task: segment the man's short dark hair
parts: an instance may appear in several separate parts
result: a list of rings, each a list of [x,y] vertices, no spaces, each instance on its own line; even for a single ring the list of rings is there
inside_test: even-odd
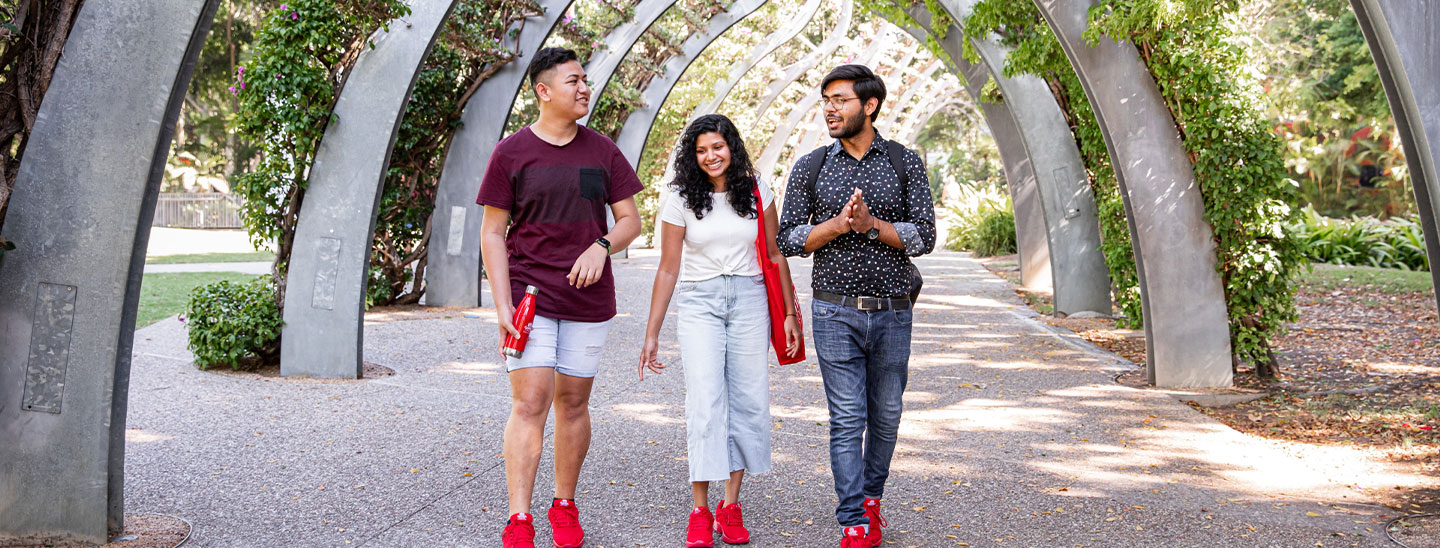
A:
[[[869,116],[872,122],[878,119],[880,108],[886,97],[886,89],[883,81],[866,66],[855,64],[847,64],[835,68],[824,77],[820,87],[822,91],[834,81],[843,80],[852,82],[853,90],[861,101],[862,111],[864,106],[870,98],[877,98],[877,109]]]
[[[538,79],[542,73],[553,68],[558,65],[573,61],[578,61],[578,56],[575,51],[567,48],[551,47],[542,49],[537,52],[528,69],[528,75],[532,87],[539,83]]]

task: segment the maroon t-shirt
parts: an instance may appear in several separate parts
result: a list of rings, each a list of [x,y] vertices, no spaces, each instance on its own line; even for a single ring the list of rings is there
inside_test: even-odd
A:
[[[606,207],[638,193],[644,188],[631,166],[612,140],[582,125],[571,143],[558,147],[542,140],[527,127],[500,141],[490,157],[476,203],[510,211],[512,220],[507,239],[512,302],[519,303],[527,283],[541,289],[537,299],[537,314],[555,319],[588,322],[602,322],[616,315],[615,286],[608,256],[599,282],[582,289],[573,288],[566,278],[578,257],[593,243],[608,232]]]

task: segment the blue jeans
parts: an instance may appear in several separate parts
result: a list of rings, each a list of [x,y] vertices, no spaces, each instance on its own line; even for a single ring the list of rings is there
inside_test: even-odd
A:
[[[828,401],[830,420],[830,459],[837,498],[836,517],[842,528],[866,524],[862,507],[863,498],[882,498],[895,446],[903,405],[902,397],[907,382],[913,312],[909,310],[888,310],[865,312],[817,300],[812,303],[812,327],[815,346]]]
[[[731,472],[744,470],[754,475],[771,470],[771,431],[768,366],[770,322],[765,286],[761,276],[721,275],[707,280],[680,282],[677,289],[678,335],[686,388],[686,426],[689,469],[691,482],[727,480]]]

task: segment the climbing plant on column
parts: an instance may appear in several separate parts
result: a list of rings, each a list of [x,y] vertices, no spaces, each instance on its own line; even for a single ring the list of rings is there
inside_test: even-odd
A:
[[[222,356],[227,364],[249,356],[258,357],[261,363],[273,363],[279,356],[279,332],[288,266],[295,230],[315,152],[328,124],[334,120],[333,108],[350,70],[363,48],[374,46],[369,38],[393,19],[411,13],[402,0],[292,0],[267,13],[253,44],[249,64],[236,67],[235,82],[230,90],[240,102],[233,128],[246,141],[262,144],[261,159],[252,170],[235,177],[232,190],[245,198],[241,219],[256,246],[274,241],[277,253],[271,276],[253,283],[206,286],[192,292],[188,309],[229,312],[190,324],[188,335],[191,350],[198,356]],[[226,325],[263,326],[266,336],[243,338],[215,333]],[[246,306],[235,308],[232,303],[253,303],[256,298],[273,298],[274,307]]]
[[[1296,316],[1291,285],[1303,258],[1298,242],[1284,230],[1297,215],[1289,205],[1295,198],[1296,184],[1287,178],[1279,141],[1261,116],[1258,86],[1244,71],[1244,53],[1231,30],[1231,19],[1239,10],[1240,1],[1107,0],[1091,10],[1086,39],[1093,44],[1103,37],[1134,43],[1164,97],[1191,160],[1205,205],[1205,217],[1214,231],[1218,270],[1224,284],[1234,356],[1255,364],[1257,375],[1273,376],[1275,359],[1268,343]],[[1016,50],[1008,57],[1005,72],[1036,74],[1046,78],[1070,121],[1087,164],[1100,210],[1103,244],[1117,287],[1117,300],[1127,304],[1118,286],[1134,279],[1133,255],[1126,238],[1124,265],[1119,240],[1124,221],[1112,172],[1096,120],[1058,43],[1030,2],[1022,0],[982,0],[964,26],[968,36],[986,36],[993,31]]]
[[[455,6],[441,36],[422,68],[410,99],[392,152],[378,211],[371,253],[367,301],[369,305],[414,304],[423,294],[435,193],[451,139],[461,125],[460,116],[481,84],[501,68],[521,58],[517,52],[520,26],[526,19],[544,14],[544,9],[532,0],[464,0]]]
[[[249,141],[263,144],[263,155],[256,168],[237,177],[233,189],[245,198],[241,219],[256,245],[276,241],[277,256],[273,267],[277,303],[283,306],[285,281],[293,240],[314,154],[328,124],[333,120],[334,103],[362,49],[370,46],[370,36],[393,19],[411,12],[402,0],[293,0],[268,13],[256,38],[249,66],[237,66],[233,91],[241,102],[233,129]]]

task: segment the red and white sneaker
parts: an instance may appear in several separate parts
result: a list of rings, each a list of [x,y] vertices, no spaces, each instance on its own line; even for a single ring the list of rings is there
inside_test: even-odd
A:
[[[714,527],[715,531],[721,533],[721,541],[730,544],[746,544],[750,542],[750,533],[744,526],[741,506],[738,502],[732,505],[728,505],[722,500],[718,505],[715,513],[716,517]]]
[[[572,500],[562,499],[556,499],[552,502],[552,506],[547,513],[551,525],[553,545],[557,548],[581,548],[584,543],[584,532],[578,521],[578,510]]]
[[[860,526],[844,527],[840,548],[869,548],[872,546],[866,537],[865,527]]]
[[[881,514],[880,509],[880,499],[866,498],[863,503],[863,507],[865,515],[868,519],[868,531],[867,539],[872,547],[881,545],[883,532],[882,529],[888,527],[888,523]]]
[[[510,518],[502,533],[502,542],[503,548],[535,548],[534,541],[535,532],[533,525],[533,515],[526,513],[517,513]]]
[[[713,536],[712,527],[714,523],[714,518],[708,508],[702,507],[696,507],[690,514],[688,519],[686,543],[686,548],[713,548]]]

